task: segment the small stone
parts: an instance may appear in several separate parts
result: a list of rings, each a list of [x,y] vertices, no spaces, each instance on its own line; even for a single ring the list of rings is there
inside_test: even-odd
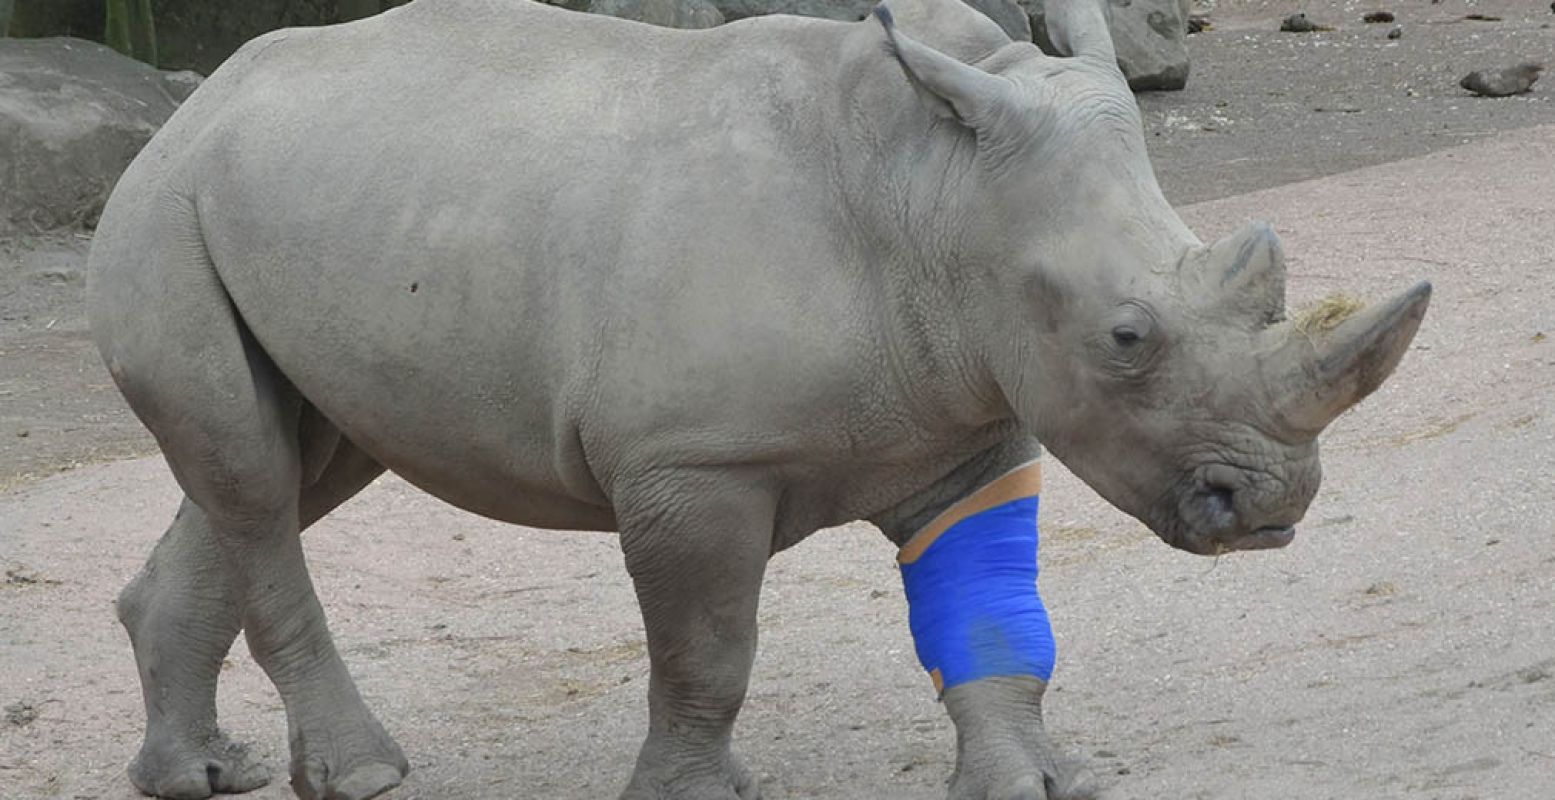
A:
[[[1394,584],[1387,581],[1380,581],[1374,583],[1365,590],[1365,594],[1373,596],[1390,596],[1398,593],[1398,587]]]
[[[1379,10],[1367,13],[1362,17],[1363,22],[1368,23],[1387,23],[1395,21],[1395,15],[1388,11]]]
[[[1518,677],[1524,684],[1529,684],[1545,680],[1551,677],[1551,672],[1541,666],[1535,666],[1518,672]]]
[[[1281,21],[1280,30],[1286,32],[1309,32],[1314,31],[1315,27],[1304,13],[1297,12],[1287,17]]]
[[[1196,34],[1213,29],[1213,24],[1207,16],[1198,15],[1196,16],[1190,16],[1187,21],[1187,34]]]
[[[1284,32],[1303,33],[1333,31],[1333,27],[1320,25],[1313,22],[1303,13],[1298,12],[1287,17],[1281,22],[1280,30]]]
[[[456,533],[451,536],[454,541],[465,541],[465,534],[461,532],[462,533]]]
[[[1401,38],[1403,31],[1402,26],[1396,25],[1387,33],[1386,38],[1392,40],[1396,40]]]
[[[17,438],[26,438],[30,436],[30,430],[21,430],[16,433]]]
[[[1472,72],[1460,80],[1459,86],[1479,96],[1492,97],[1503,97],[1529,92],[1543,68],[1541,64],[1523,63],[1512,67],[1496,70],[1483,70]]]
[[[6,721],[13,726],[22,727],[31,723],[37,719],[38,711],[36,707],[25,701],[19,701],[5,707]]]

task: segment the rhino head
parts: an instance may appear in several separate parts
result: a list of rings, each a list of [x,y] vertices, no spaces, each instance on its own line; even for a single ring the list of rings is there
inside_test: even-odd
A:
[[[1330,421],[1378,387],[1400,361],[1425,313],[1431,290],[1426,282],[1332,325],[1304,325],[1287,318],[1282,249],[1272,228],[1260,222],[1209,246],[1196,238],[1164,199],[1148,161],[1138,108],[1116,63],[1101,1],[1074,0],[1057,5],[1049,20],[1049,34],[1065,57],[1049,57],[1028,43],[1008,43],[970,65],[895,31],[889,11],[878,11],[890,48],[922,101],[969,151],[967,171],[980,196],[955,249],[983,278],[976,306],[982,321],[968,339],[983,343],[981,360],[1011,412],[1062,462],[1115,506],[1138,518],[1174,547],[1200,554],[1284,546],[1320,484],[1317,435]]]

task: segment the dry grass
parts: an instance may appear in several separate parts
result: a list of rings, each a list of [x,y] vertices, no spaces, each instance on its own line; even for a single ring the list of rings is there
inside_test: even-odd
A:
[[[1297,330],[1309,336],[1331,331],[1366,306],[1361,300],[1348,295],[1336,293],[1330,295],[1298,313],[1295,320]]]

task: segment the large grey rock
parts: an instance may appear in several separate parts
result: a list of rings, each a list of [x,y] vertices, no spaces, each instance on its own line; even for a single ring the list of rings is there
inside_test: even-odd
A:
[[[978,10],[998,24],[1015,41],[1032,41],[1033,35],[1028,14],[1015,0],[964,0],[966,4]]]
[[[1189,58],[1186,45],[1186,34],[1190,0],[1111,0],[1111,30],[1119,63],[1133,90],[1179,90],[1185,87],[1189,71]],[[1056,53],[1046,34],[1045,9],[1048,0],[1017,0],[1028,13],[1035,41],[1045,52]]]
[[[724,17],[710,0],[589,0],[586,10],[591,13],[608,15],[671,28],[692,29],[710,28],[724,23]]]
[[[189,73],[164,73],[96,43],[70,38],[0,39],[0,237],[94,223],[119,175],[197,82]]]

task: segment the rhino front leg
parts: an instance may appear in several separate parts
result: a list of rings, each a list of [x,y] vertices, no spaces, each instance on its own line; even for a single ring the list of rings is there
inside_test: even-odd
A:
[[[1041,701],[1056,660],[1056,644],[1045,606],[1038,590],[1038,511],[1041,482],[1040,462],[1031,461],[1008,471],[945,508],[906,540],[897,556],[910,609],[909,619],[919,659],[941,693],[958,735],[957,767],[950,788],[950,800],[1076,800],[1095,797],[1089,778],[1076,764],[1058,756],[1042,728]]]
[[[943,701],[957,731],[957,762],[949,793],[950,800],[1093,800],[1098,794],[1092,774],[1077,760],[1061,755],[1048,739],[1042,723],[1041,702],[1047,683],[1033,676],[990,677],[947,689]]]
[[[760,796],[756,781],[731,751],[732,730],[746,693],[757,642],[756,616],[760,587],[770,550],[774,503],[769,493],[733,482],[700,475],[645,485],[624,503],[619,501],[622,546],[643,614],[651,668],[649,687],[649,730],[622,800],[754,800]]]

